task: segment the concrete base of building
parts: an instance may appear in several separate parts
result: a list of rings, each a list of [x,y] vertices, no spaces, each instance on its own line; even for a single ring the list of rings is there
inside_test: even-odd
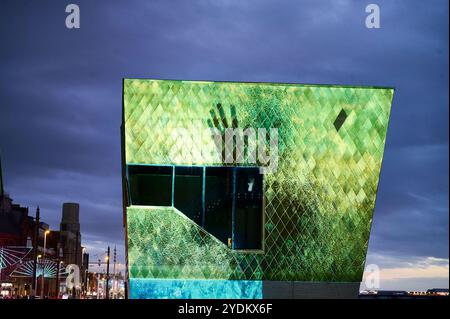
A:
[[[353,299],[358,298],[360,285],[360,282],[312,282],[290,281],[263,281],[263,298],[266,299]]]

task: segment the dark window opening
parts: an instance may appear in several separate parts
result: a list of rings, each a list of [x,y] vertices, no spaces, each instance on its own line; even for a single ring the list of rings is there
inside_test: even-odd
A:
[[[175,167],[174,205],[173,206],[199,225],[203,225],[202,218],[203,214],[202,195],[203,168],[199,167]]]
[[[262,189],[263,185],[262,176],[259,172],[259,168],[237,168],[236,173],[235,213],[234,249],[262,249],[262,203],[263,199],[262,194]]]
[[[130,197],[132,205],[159,206],[172,206],[172,167],[158,166],[128,166],[128,172],[130,187]]]
[[[334,122],[333,124],[338,132],[340,128],[341,128],[345,121],[347,117],[347,114],[344,109],[341,109],[341,110]]]
[[[233,192],[233,169],[226,167],[206,167],[205,188],[205,221],[204,228],[213,235],[226,244],[231,241],[232,235],[232,214]]]

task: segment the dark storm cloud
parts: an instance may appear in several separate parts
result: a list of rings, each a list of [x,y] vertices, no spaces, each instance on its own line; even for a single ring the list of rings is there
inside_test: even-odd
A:
[[[448,1],[377,1],[381,8],[381,30],[367,30],[364,25],[366,1],[226,1],[73,1],[81,7],[81,30],[67,30],[64,26],[66,3],[59,1],[3,1],[0,5],[0,108],[0,145],[2,150],[7,189],[18,202],[29,206],[41,205],[45,217],[54,227],[58,226],[62,201],[80,201],[83,235],[92,243],[123,243],[122,227],[119,132],[121,104],[121,77],[130,77],[322,83],[392,86],[396,88],[369,250],[369,254],[393,254],[407,258],[426,256],[448,258]]]

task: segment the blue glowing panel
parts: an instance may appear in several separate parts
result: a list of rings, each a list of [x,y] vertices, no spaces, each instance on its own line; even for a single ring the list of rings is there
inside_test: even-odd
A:
[[[130,299],[262,299],[262,281],[230,280],[187,280],[153,279],[130,279]]]

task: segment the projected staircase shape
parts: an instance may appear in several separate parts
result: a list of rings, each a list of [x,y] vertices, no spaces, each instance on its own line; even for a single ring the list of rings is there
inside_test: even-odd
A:
[[[203,279],[213,278],[228,279],[232,272],[230,263],[233,259],[233,251],[227,248],[222,242],[199,226],[184,214],[172,207],[155,207],[129,206],[127,210],[129,264],[130,278],[170,278]]]

